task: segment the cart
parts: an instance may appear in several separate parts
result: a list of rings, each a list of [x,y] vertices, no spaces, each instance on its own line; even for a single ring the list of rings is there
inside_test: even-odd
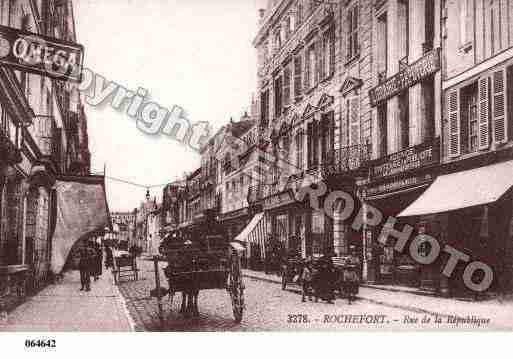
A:
[[[281,272],[282,280],[282,290],[286,290],[288,285],[294,285],[301,286],[301,276],[305,263],[303,259],[299,257],[289,257],[284,260],[282,264]]]
[[[169,295],[171,306],[174,295],[179,292],[183,295],[195,295],[197,301],[197,295],[200,290],[215,289],[222,289],[228,291],[231,301],[234,318],[237,323],[242,322],[244,306],[244,287],[241,270],[241,254],[245,248],[238,242],[229,242],[223,235],[210,235],[194,240],[185,240],[179,239],[167,242],[165,246],[161,248],[161,255],[154,257],[155,269],[156,289],[152,291],[152,295],[156,296],[159,302],[159,316],[163,319],[161,300],[164,295]],[[169,285],[168,289],[160,287],[159,265],[162,261],[167,263],[164,273]]]
[[[356,299],[356,296],[359,291],[359,259],[353,256],[343,256],[339,257],[333,257],[332,260],[336,274],[336,288],[338,288],[340,296],[348,299],[349,304]]]
[[[137,262],[134,256],[125,251],[117,251],[114,255],[114,266],[112,271],[114,278],[115,284],[118,284],[122,278],[126,278],[137,281],[138,277],[139,270],[137,267]]]

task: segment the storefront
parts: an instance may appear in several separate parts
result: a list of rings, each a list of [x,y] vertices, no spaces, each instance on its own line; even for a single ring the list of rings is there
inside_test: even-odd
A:
[[[286,253],[294,253],[304,258],[311,256],[315,257],[319,257],[327,253],[331,253],[333,249],[333,221],[325,214],[322,204],[318,210],[309,207],[308,196],[305,202],[298,202],[290,188],[285,191],[275,194],[264,199],[263,207],[270,225],[270,237],[275,241],[280,242]]]
[[[225,213],[220,214],[218,217],[218,222],[227,236],[229,240],[233,240],[238,234],[242,232],[251,219],[249,215],[249,211],[248,208],[242,208],[237,210]]]
[[[512,289],[513,247],[513,193],[511,189],[513,185],[513,160],[507,160],[485,166],[463,170],[439,176],[436,180],[418,199],[402,212],[399,216],[418,220],[429,224],[431,230],[439,228],[441,244],[447,244],[469,256],[471,261],[481,261],[491,267],[494,275],[493,281],[488,290],[506,292]],[[442,294],[457,296],[474,295],[461,278],[468,262],[460,261],[451,276],[446,280],[440,274]],[[474,278],[478,283],[480,278]]]
[[[437,174],[439,159],[439,140],[435,139],[374,161],[370,164],[370,180],[362,190],[364,206],[371,206],[380,211],[384,219],[382,225],[374,226],[367,225],[363,233],[363,248],[367,281],[382,284],[393,284],[434,289],[430,274],[436,270],[431,267],[422,267],[415,263],[407,251],[400,253],[394,250],[395,240],[379,238],[387,218],[392,217],[396,218],[399,214],[419,197],[433,181]],[[400,218],[393,227],[400,230],[406,224],[411,225],[416,233],[428,230],[424,222],[419,222],[417,218]],[[435,263],[435,267],[439,264]]]

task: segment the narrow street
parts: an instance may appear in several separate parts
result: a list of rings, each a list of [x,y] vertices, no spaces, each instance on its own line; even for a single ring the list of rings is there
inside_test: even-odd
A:
[[[492,321],[490,325],[476,326],[464,326],[447,323],[447,318],[442,318],[442,324],[434,324],[434,316],[415,309],[407,310],[387,304],[377,304],[384,301],[382,291],[362,287],[366,299],[360,299],[355,303],[348,305],[346,300],[337,299],[335,304],[308,302],[302,303],[300,294],[293,289],[282,291],[279,284],[246,277],[245,282],[246,287],[245,298],[246,307],[242,323],[236,324],[233,319],[230,298],[227,292],[222,290],[210,290],[201,292],[199,298],[200,318],[186,319],[178,313],[181,296],[175,296],[171,307],[167,297],[163,300],[166,317],[163,327],[158,320],[157,300],[149,296],[150,290],[155,288],[153,265],[150,261],[140,261],[141,279],[136,282],[123,282],[119,288],[125,298],[128,309],[135,323],[135,330],[140,331],[249,331],[276,330],[290,331],[307,330],[424,330],[442,329],[446,330],[457,329],[487,330],[491,328],[499,329],[504,327]],[[397,301],[406,302],[405,296],[400,293],[390,293]],[[421,323],[423,317],[430,317],[430,323]],[[161,280],[166,279],[161,273]],[[421,302],[422,297],[416,296]]]

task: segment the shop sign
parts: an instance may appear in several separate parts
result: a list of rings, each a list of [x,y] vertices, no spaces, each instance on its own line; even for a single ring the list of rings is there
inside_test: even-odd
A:
[[[248,214],[248,208],[240,208],[242,209],[235,210],[231,212],[221,214],[220,216],[219,214],[219,219],[225,221],[223,220],[227,220],[236,219],[237,218]]]
[[[414,176],[385,182],[380,184],[367,187],[365,192],[367,197],[386,194],[401,190],[419,186],[433,182],[433,177],[430,173],[422,176]]]
[[[66,41],[8,27],[0,26],[0,65],[56,79],[80,82],[82,70],[84,49],[82,45]]]
[[[371,89],[369,92],[371,106],[375,106],[379,103],[392,97],[438,71],[440,68],[440,49],[438,48],[432,50],[423,57],[388,79],[383,83]]]
[[[409,171],[423,168],[438,164],[440,159],[439,138],[438,138],[433,141],[427,142],[390,155],[377,160],[373,162],[370,168],[370,174],[371,180],[381,179],[401,174]]]
[[[276,194],[266,198],[264,201],[264,208],[269,209],[273,208],[292,203],[296,201],[293,194],[291,190],[286,190],[286,191]]]

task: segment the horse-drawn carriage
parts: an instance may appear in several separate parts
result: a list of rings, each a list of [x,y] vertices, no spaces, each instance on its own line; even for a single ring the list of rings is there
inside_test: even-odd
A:
[[[181,311],[187,315],[198,315],[198,295],[200,290],[213,289],[225,289],[230,295],[235,322],[240,322],[243,316],[244,304],[244,287],[241,270],[241,254],[244,248],[239,242],[229,242],[223,235],[209,235],[193,240],[176,239],[168,241],[161,249],[161,258],[155,258],[156,289],[157,293],[152,293],[159,299],[159,310],[161,311],[160,299],[165,295],[169,295],[171,303],[174,296],[177,292],[182,292],[182,300]],[[167,263],[164,272],[169,285],[168,289],[160,288],[158,261]]]

